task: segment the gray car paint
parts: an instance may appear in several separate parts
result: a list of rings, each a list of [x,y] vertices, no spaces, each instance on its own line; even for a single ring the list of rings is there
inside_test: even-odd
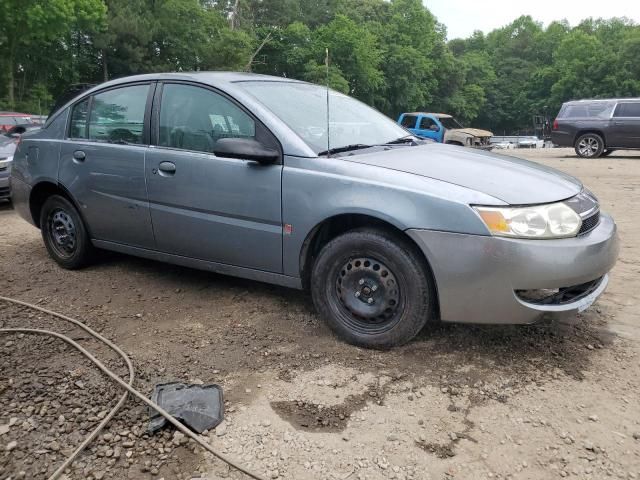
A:
[[[44,181],[68,190],[88,223],[94,243],[100,247],[178,264],[301,288],[302,252],[312,233],[326,220],[339,215],[357,213],[383,220],[411,236],[429,260],[435,273],[442,320],[501,323],[527,323],[552,310],[525,305],[513,296],[513,288],[527,288],[527,279],[536,278],[535,288],[551,288],[555,285],[570,286],[572,281],[599,278],[613,265],[618,249],[614,223],[607,217],[589,234],[571,239],[535,241],[493,238],[470,205],[536,204],[562,200],[577,194],[582,187],[576,179],[533,163],[445,145],[379,147],[351,155],[319,158],[287,125],[234,82],[288,80],[247,74],[200,73],[147,75],[111,81],[79,96],[48,121],[43,130],[26,134],[14,160],[14,203],[19,214],[34,224],[29,207],[30,190]],[[65,157],[79,144],[64,138],[69,107],[79,99],[105,88],[140,80],[190,80],[222,90],[249,109],[277,138],[284,152],[282,165],[267,165],[200,154],[197,161],[185,161],[185,152],[161,151],[155,146],[118,146],[135,160],[132,172],[118,161],[100,169],[72,162]],[[154,164],[170,158],[191,182],[169,184],[172,179],[153,177]],[[153,218],[161,228],[152,232],[154,245],[149,247],[148,219]],[[203,171],[205,159],[219,163],[221,170]],[[121,232],[123,224],[139,232]],[[486,303],[485,298],[496,298],[500,304]],[[284,224],[291,225],[291,233],[281,231]],[[146,192],[141,189],[143,178],[148,184]],[[222,172],[219,183],[211,176]],[[144,173],[140,172],[140,155],[144,164]],[[83,192],[76,199],[72,191]],[[485,304],[480,312],[476,302]]]

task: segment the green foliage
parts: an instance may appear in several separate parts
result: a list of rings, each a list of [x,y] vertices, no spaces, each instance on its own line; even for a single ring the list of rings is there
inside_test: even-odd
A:
[[[451,112],[463,122],[499,132],[513,132],[530,127],[532,115],[546,113],[553,115],[564,101],[575,98],[640,95],[640,27],[627,19],[588,19],[572,29],[566,21],[551,22],[546,28],[527,15],[489,33],[475,32],[470,38],[446,41],[446,30],[419,0],[0,0],[0,108],[46,113],[48,105],[72,82],[96,82],[127,75],[158,71],[224,70],[246,70],[315,82],[355,96],[394,118],[403,111],[425,110]],[[328,77],[324,54],[328,47],[331,56]]]

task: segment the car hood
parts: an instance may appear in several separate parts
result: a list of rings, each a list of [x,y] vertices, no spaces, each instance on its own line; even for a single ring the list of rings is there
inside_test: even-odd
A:
[[[453,129],[449,131],[453,132],[460,133],[471,135],[477,137],[489,137],[493,136],[493,133],[489,131],[480,129],[470,128],[463,128],[461,129]]]
[[[433,143],[425,145],[409,147],[395,147],[390,149],[368,153],[364,152],[343,158],[350,161],[408,173],[430,178],[465,187],[491,196],[512,205],[539,204],[563,200],[578,194],[582,189],[582,183],[575,178],[554,169],[532,162],[516,158],[460,147]]]

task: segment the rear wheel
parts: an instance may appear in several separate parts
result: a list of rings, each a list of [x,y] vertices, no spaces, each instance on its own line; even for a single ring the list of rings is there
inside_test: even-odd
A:
[[[430,273],[423,266],[424,262],[414,246],[399,236],[386,232],[368,229],[358,229],[346,233],[330,241],[321,251],[313,267],[311,283],[311,290],[315,306],[332,330],[349,343],[370,348],[388,348],[404,344],[412,339],[434,315],[435,296]]]
[[[85,226],[77,210],[69,200],[59,195],[52,195],[43,204],[40,217],[40,227],[44,242],[49,254],[58,264],[67,269],[78,269],[89,263],[94,251]]]
[[[588,133],[580,136],[576,141],[574,147],[577,155],[583,158],[596,158],[602,155],[604,148],[604,141],[600,135],[593,133]]]

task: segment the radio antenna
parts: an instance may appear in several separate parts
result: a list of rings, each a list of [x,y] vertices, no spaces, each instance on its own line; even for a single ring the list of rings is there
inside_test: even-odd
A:
[[[326,46],[325,53],[326,81],[326,119],[327,127],[326,131],[327,141],[327,157],[331,157],[330,148],[330,101],[329,78],[329,50]]]

